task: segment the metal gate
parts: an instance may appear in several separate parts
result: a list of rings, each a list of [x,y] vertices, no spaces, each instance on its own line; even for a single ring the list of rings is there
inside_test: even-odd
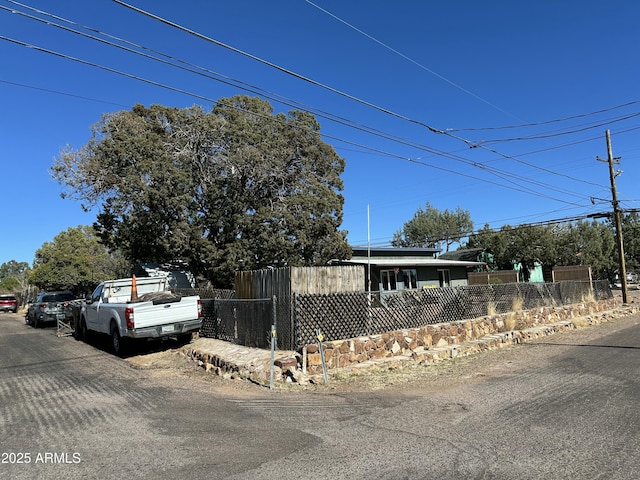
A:
[[[204,318],[200,333],[201,337],[215,338],[250,347],[263,348],[269,348],[271,339],[271,327],[275,322],[275,300],[271,299],[202,299],[202,305]]]

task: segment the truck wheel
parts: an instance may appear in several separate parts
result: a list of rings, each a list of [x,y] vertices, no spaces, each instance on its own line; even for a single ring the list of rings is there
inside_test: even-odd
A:
[[[74,322],[74,338],[78,341],[85,340],[85,332],[83,328],[83,319],[77,320],[77,318]]]
[[[116,325],[111,325],[111,331],[112,347],[115,354],[122,357],[124,354],[126,349],[125,348],[126,344],[125,340],[120,335]]]
[[[90,331],[87,328],[86,324],[86,320],[83,318],[81,318],[81,326],[80,328],[82,337],[84,342],[87,343],[90,341],[91,335]]]

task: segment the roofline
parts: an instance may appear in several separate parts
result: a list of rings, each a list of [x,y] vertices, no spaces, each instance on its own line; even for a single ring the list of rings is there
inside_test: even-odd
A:
[[[439,252],[442,250],[440,248],[432,247],[379,247],[357,246],[351,246],[352,250],[356,250],[369,251],[367,250],[382,252]]]
[[[340,260],[335,262],[342,264],[363,265],[371,264],[377,266],[401,267],[420,266],[426,267],[431,266],[473,267],[479,267],[487,264],[484,262],[463,261],[436,259],[423,259],[401,258],[396,259],[390,258],[386,258],[384,259],[371,259],[369,263],[366,259],[351,260]]]

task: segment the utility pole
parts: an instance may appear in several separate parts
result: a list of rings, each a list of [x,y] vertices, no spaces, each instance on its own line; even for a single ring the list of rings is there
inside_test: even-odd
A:
[[[624,252],[623,238],[621,218],[621,213],[617,196],[617,192],[615,178],[622,171],[614,172],[614,164],[619,164],[620,157],[614,158],[612,153],[612,149],[610,135],[610,131],[606,129],[606,137],[608,156],[606,160],[596,157],[598,161],[608,162],[612,195],[612,201],[614,220],[616,231],[616,238],[619,257],[619,274],[621,278],[622,298],[624,304],[628,304],[628,295],[626,277],[626,270]]]

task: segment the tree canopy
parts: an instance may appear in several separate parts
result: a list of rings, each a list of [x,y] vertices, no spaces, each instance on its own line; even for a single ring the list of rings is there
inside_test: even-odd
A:
[[[42,290],[70,290],[77,294],[90,292],[100,282],[107,279],[127,276],[130,272],[130,266],[122,256],[110,253],[100,242],[92,226],[79,226],[75,228],[70,228],[56,235],[52,241],[44,243],[36,253],[33,268],[30,272],[29,281]]]
[[[494,259],[499,269],[512,269],[515,264],[520,263],[526,275],[537,263],[550,267],[561,265],[590,265],[595,278],[612,278],[612,272],[616,272],[615,238],[611,229],[605,223],[594,221],[579,221],[556,225],[504,226],[498,231],[491,230],[488,225],[469,238],[466,248],[483,248],[494,255]]]
[[[633,272],[640,273],[640,215],[636,212],[624,214],[622,221],[622,228],[623,232],[626,266],[627,272]],[[616,259],[617,257],[617,249],[616,251]],[[612,224],[611,228],[614,228]]]
[[[28,280],[29,266],[27,262],[20,262],[13,260],[11,260],[0,265],[0,293],[14,293],[22,295],[26,292]]]
[[[412,219],[405,223],[402,229],[394,234],[392,245],[396,247],[437,247],[440,243],[444,243],[446,251],[449,251],[450,246],[473,231],[473,223],[469,212],[458,207],[452,212],[447,209],[440,211],[427,201],[425,209],[419,208]]]
[[[94,126],[91,140],[80,149],[64,149],[54,163],[51,175],[66,187],[65,195],[80,200],[84,208],[101,207],[94,227],[106,246],[120,249],[131,261],[158,261],[187,260],[196,273],[204,274],[217,286],[232,286],[233,272],[275,266],[301,266],[323,264],[331,258],[348,258],[350,254],[345,231],[340,231],[343,204],[341,175],[346,165],[332,147],[321,140],[319,124],[311,114],[298,111],[274,114],[270,104],[258,98],[238,96],[220,100],[210,113],[197,106],[181,109],[155,105],[148,108],[137,104],[130,110],[106,115]]]

